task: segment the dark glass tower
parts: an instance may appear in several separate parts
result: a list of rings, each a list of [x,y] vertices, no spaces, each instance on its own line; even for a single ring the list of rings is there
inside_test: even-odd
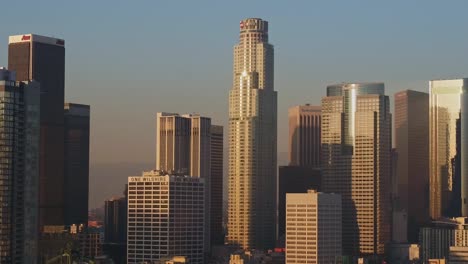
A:
[[[89,183],[89,151],[90,129],[90,106],[86,105],[70,103],[66,103],[64,107],[65,155],[65,161],[64,200],[65,204],[64,208],[66,225],[78,224],[87,224],[88,218],[88,205]]]
[[[64,117],[63,113],[64,97],[65,65],[65,55],[64,40],[30,34],[9,37],[8,66],[10,70],[16,72],[18,81],[36,80],[41,84],[40,134],[40,150],[39,165],[40,169],[39,184],[39,219],[40,227],[47,225],[64,225]]]
[[[38,219],[37,205],[39,162],[39,103],[40,91],[38,82],[16,82],[13,74],[0,67],[0,203],[0,263],[35,263],[37,256],[37,246],[38,236],[37,223]]]

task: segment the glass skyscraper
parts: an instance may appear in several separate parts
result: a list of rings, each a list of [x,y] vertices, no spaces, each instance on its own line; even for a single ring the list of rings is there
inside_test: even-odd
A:
[[[250,18],[240,21],[240,41],[234,48],[233,86],[229,94],[229,189],[228,224],[228,243],[240,246],[245,249],[265,249],[274,247],[275,238],[277,153],[277,93],[274,89],[273,66],[273,46],[268,43],[268,22],[258,18]]]
[[[436,80],[430,81],[430,115],[429,120],[430,156],[430,173],[429,179],[430,189],[429,193],[430,199],[430,214],[431,218],[436,219],[442,216],[468,216],[468,210],[467,198],[468,194],[468,179],[467,177],[468,161],[465,154],[468,150],[467,143],[468,145],[468,122],[466,122],[468,102],[468,79],[456,79],[452,80]]]
[[[342,209],[343,251],[345,255],[380,255],[384,253],[385,244],[390,242],[391,220],[391,202],[390,198],[391,184],[390,170],[391,162],[391,116],[389,108],[389,97],[384,94],[384,83],[344,83],[327,87],[327,96],[322,99],[322,168],[323,172],[322,191],[342,194]]]

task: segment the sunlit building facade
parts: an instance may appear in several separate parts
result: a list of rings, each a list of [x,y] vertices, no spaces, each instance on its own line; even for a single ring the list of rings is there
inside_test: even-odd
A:
[[[430,155],[429,179],[430,187],[429,195],[430,199],[430,217],[436,220],[442,216],[467,216],[468,212],[468,159],[464,158],[468,150],[468,120],[466,120],[468,113],[468,79],[455,79],[453,80],[436,80],[430,81],[430,117],[429,121]]]
[[[275,219],[277,160],[277,93],[274,89],[273,52],[273,46],[268,43],[268,22],[257,18],[251,18],[240,21],[240,42],[234,47],[233,86],[229,93],[229,192],[228,219],[228,243],[240,246],[245,249],[265,249],[274,247],[275,235]]]
[[[204,264],[204,258],[204,179],[195,177],[170,175],[157,171],[144,172],[142,176],[128,177],[128,207],[127,250],[127,264],[151,263],[168,256],[187,256],[191,263]]]
[[[345,255],[383,255],[386,242],[390,242],[391,222],[391,201],[390,197],[391,187],[391,119],[389,97],[384,94],[384,83],[344,83],[327,87],[327,96],[322,99],[322,167],[323,173],[322,190],[326,192],[342,194],[342,206],[343,250]]]
[[[289,116],[289,158],[291,166],[298,166],[319,168],[321,164],[320,162],[321,130],[320,131],[321,123],[321,106],[313,106],[306,104],[307,105],[302,105],[291,107],[288,112]]]
[[[307,193],[290,193],[286,194],[286,264],[303,263],[315,263],[320,264],[335,263],[342,255],[342,231],[341,227],[342,215],[342,206],[341,196],[337,194],[320,193],[310,189]]]

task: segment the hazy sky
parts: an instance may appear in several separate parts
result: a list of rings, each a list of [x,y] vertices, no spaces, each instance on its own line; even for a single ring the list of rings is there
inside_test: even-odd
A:
[[[279,129],[279,152],[287,152],[287,107],[306,103],[319,104],[327,84],[346,81],[385,81],[387,94],[392,96],[397,90],[408,89],[427,91],[427,80],[441,78],[468,77],[468,23],[467,19],[468,1],[374,1],[134,1],[30,1],[14,0],[2,5],[0,33],[0,65],[7,65],[7,44],[9,35],[27,33],[32,33],[63,38],[66,42],[66,100],[91,105],[92,110],[91,151],[91,163],[155,163],[155,113],[160,111],[177,112],[196,112],[212,117],[214,123],[227,125],[228,92],[232,82],[232,49],[238,38],[240,20],[249,17],[260,17],[270,22],[270,41],[275,47],[275,88],[279,93],[278,123]]]

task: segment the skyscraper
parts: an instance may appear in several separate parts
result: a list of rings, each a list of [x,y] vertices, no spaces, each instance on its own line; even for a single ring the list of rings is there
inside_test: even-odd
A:
[[[222,221],[223,215],[223,145],[224,135],[222,126],[212,125],[211,128],[211,172],[210,187],[211,203],[210,216],[211,228],[210,232],[211,236],[211,245],[224,245],[224,238]]]
[[[211,246],[210,243],[211,237],[210,233],[211,227],[210,219],[211,185],[211,119],[207,117],[203,117],[197,114],[188,114],[182,115],[171,113],[157,113],[157,140],[156,151],[157,155],[156,166],[157,170],[165,171],[170,173],[174,172],[188,175],[192,177],[204,178],[205,190],[205,229],[205,250],[209,251]]]
[[[0,263],[36,263],[38,251],[38,204],[39,148],[40,127],[39,123],[40,111],[40,90],[38,82],[17,82],[13,73],[0,67],[0,107],[1,111],[0,116],[1,121],[0,126],[0,184],[1,188],[0,195]]]
[[[277,93],[274,89],[273,46],[268,43],[268,22],[258,18],[250,18],[240,21],[240,41],[234,48],[233,85],[229,95],[229,185],[228,242],[246,248],[265,249],[274,247],[275,231],[275,223],[277,144]]]
[[[391,115],[389,109],[389,97],[384,95],[384,83],[344,83],[327,87],[327,96],[322,99],[322,137],[323,191],[341,194],[343,211],[343,246],[344,254],[353,255],[383,254],[385,245],[390,241],[391,221],[391,202],[390,198],[391,184],[390,168],[391,164]]]
[[[16,72],[18,81],[25,81],[34,80],[39,82],[41,86],[41,96],[40,122],[41,126],[40,149],[39,204],[39,214],[40,226],[49,225],[64,225],[64,118],[63,114],[64,98],[65,66],[65,55],[64,40],[31,34],[9,36],[8,66],[10,70]]]
[[[204,226],[204,203],[204,179],[196,177],[169,175],[156,171],[144,172],[142,176],[128,178],[128,206],[127,263],[131,264],[144,263],[151,263],[163,257],[172,256],[187,256],[191,263],[198,264],[204,264]]]
[[[456,79],[454,80],[436,80],[430,81],[429,127],[430,165],[429,169],[430,201],[430,215],[432,219],[436,219],[442,216],[468,216],[468,159],[464,158],[468,152],[468,120],[465,119],[468,117],[468,79]]]
[[[308,104],[301,106],[296,106],[289,108],[289,146],[290,166],[301,166],[319,168],[321,164],[320,165],[321,127],[321,106],[312,106]]]
[[[127,230],[127,193],[126,197],[114,198],[105,201],[105,211],[104,226],[105,230],[104,239],[104,252],[109,256],[117,263],[126,263]]]
[[[396,164],[397,198],[397,206],[405,210],[408,216],[408,238],[410,243],[417,243],[418,239],[419,228],[429,221],[429,131],[429,94],[410,90],[405,90],[395,94],[395,144],[398,155],[398,160]]]
[[[286,264],[299,263],[335,263],[338,258],[342,256],[342,231],[341,227],[342,213],[342,203],[340,194],[330,194],[317,192],[314,190],[310,190],[306,193],[288,193],[286,197],[286,227],[288,231],[286,237]]]
[[[88,205],[89,183],[89,151],[90,129],[90,106],[86,105],[70,103],[66,103],[64,106],[65,158],[64,198],[65,225],[80,224],[87,224],[88,220]]]

